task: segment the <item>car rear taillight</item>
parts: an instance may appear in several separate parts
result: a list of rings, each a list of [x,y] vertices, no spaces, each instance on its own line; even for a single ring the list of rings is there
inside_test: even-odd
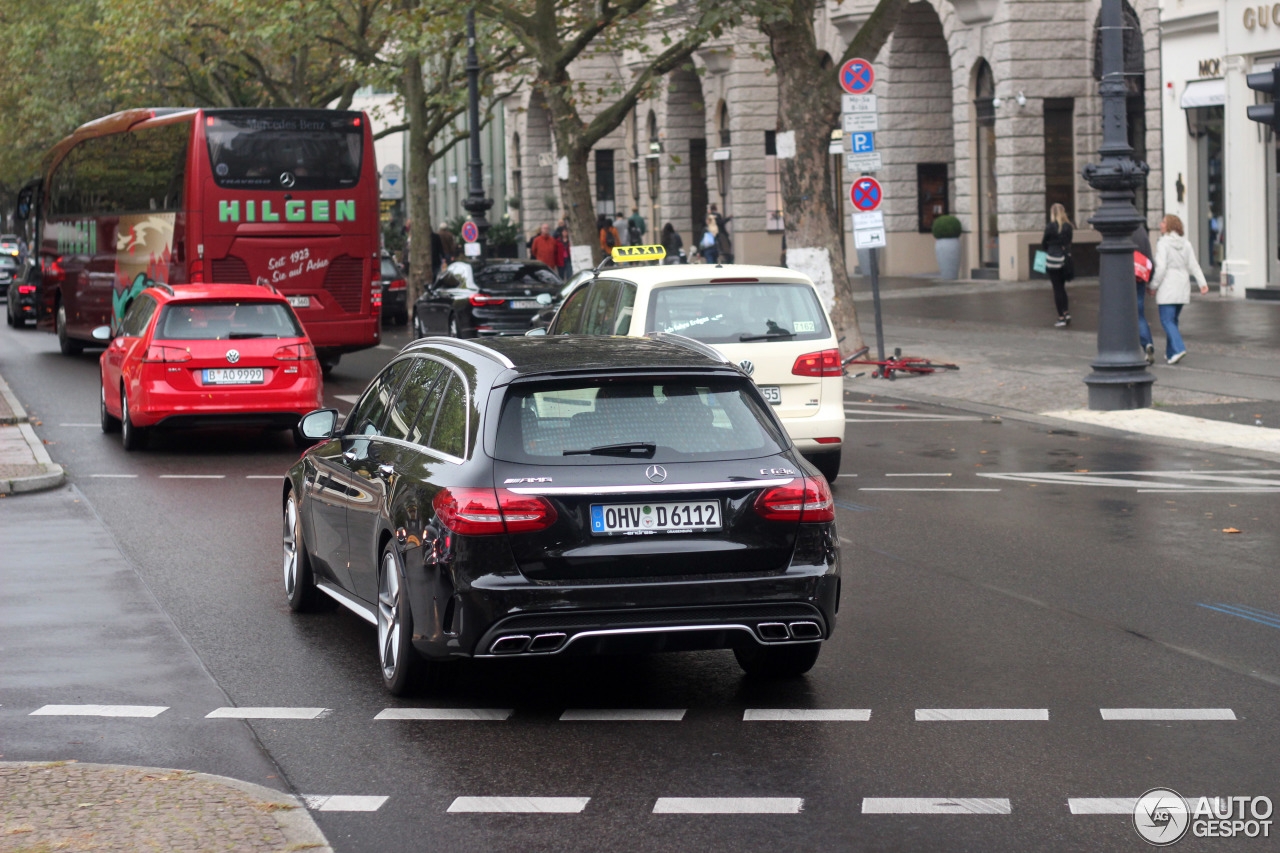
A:
[[[204,283],[203,259],[197,259],[191,261],[188,265],[188,281],[191,283]]]
[[[764,519],[797,522],[829,522],[834,520],[834,502],[830,488],[825,479],[819,476],[798,478],[783,486],[776,487],[761,494],[754,504],[755,512]]]
[[[18,285],[18,290],[16,291],[20,294],[30,294],[36,291],[36,285]]]
[[[374,289],[371,292],[371,306],[373,307],[380,308],[382,304],[382,291],[380,286],[375,285]]]
[[[313,360],[317,358],[314,348],[310,342],[304,342],[299,344],[292,344],[279,347],[274,354],[275,359],[282,361]]]
[[[389,282],[386,287],[391,291],[400,291],[406,289],[406,280],[402,279],[397,279]]]
[[[156,345],[150,345],[143,356],[143,363],[176,363],[189,361],[192,357],[189,351],[180,348]]]
[[[469,299],[471,306],[492,306],[501,304],[505,302],[505,298],[479,295],[472,295]]]
[[[463,535],[486,535],[535,531],[545,529],[555,523],[557,515],[552,505],[540,497],[520,495],[504,490],[462,488],[446,489],[440,491],[432,502],[436,515],[448,530]]]
[[[65,271],[62,265],[63,258],[59,257],[51,260],[45,273],[45,277],[52,283],[60,283],[64,281],[65,277]]]
[[[838,349],[829,349],[824,351],[809,353],[798,357],[793,365],[792,374],[800,376],[825,377],[842,375],[841,355]]]

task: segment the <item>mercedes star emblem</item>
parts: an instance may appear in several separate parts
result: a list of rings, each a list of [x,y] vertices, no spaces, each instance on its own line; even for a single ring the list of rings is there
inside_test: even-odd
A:
[[[235,364],[239,361],[240,357],[238,350],[232,349],[226,352],[226,358],[229,364]]]
[[[666,480],[667,476],[666,470],[661,465],[651,465],[646,468],[645,475],[650,482],[660,483]]]
[[[286,171],[279,176],[280,185],[286,188],[290,188],[294,186],[296,182],[296,177],[292,172]]]
[[[753,375],[754,371],[754,364],[749,360],[744,360],[739,363],[740,368],[748,375]]]

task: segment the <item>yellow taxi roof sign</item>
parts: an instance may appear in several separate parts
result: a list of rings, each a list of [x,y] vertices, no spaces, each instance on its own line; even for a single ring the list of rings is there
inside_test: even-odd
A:
[[[650,246],[621,246],[611,249],[611,256],[615,262],[659,261],[665,258],[666,254],[664,246],[659,245]]]

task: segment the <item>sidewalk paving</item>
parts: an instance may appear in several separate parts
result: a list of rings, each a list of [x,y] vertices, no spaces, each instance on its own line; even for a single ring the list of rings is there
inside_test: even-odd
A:
[[[65,480],[65,473],[60,465],[54,463],[30,425],[25,411],[0,375],[0,495],[41,490],[61,485]]]

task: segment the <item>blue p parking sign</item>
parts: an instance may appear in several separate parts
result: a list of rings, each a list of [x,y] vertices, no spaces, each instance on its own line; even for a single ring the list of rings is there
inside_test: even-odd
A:
[[[874,133],[870,132],[857,132],[849,134],[851,148],[851,152],[856,154],[863,153],[872,153],[875,151],[874,138]]]

